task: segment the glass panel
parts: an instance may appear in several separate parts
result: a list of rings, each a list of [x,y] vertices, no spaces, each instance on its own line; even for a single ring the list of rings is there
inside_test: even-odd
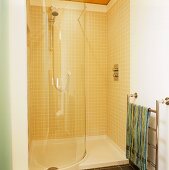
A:
[[[86,135],[85,122],[85,56],[84,25],[84,3],[74,3],[70,1],[58,1],[52,4],[40,3],[27,1],[28,31],[28,84],[29,126],[29,160],[30,170],[54,167],[61,168],[67,167],[81,160],[85,154],[85,137]]]
[[[11,161],[11,142],[10,121],[11,123],[9,104],[9,93],[8,95],[9,89],[9,59],[8,50],[9,52],[8,39],[8,1],[6,0],[0,0],[0,12],[1,10],[0,17],[0,116],[1,114],[0,121],[0,135],[1,133],[0,142],[0,169],[9,170],[13,169],[12,168]]]

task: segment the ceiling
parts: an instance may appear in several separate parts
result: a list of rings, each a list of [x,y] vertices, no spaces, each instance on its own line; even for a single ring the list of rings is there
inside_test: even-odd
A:
[[[110,1],[114,2],[117,0],[45,0],[46,3],[49,4],[50,4],[57,1],[58,2],[64,1],[63,2],[67,1],[72,2],[70,1],[75,2],[82,2],[94,4],[107,5]],[[30,0],[30,4],[38,5],[42,5],[43,0],[42,2],[42,0]]]
[[[89,3],[96,4],[107,5],[108,4],[110,0],[72,0],[70,1],[81,2]]]

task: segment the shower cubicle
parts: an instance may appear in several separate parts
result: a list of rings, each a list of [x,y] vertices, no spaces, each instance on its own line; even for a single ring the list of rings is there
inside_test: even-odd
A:
[[[130,35],[130,0],[123,1],[119,0],[113,1],[105,0],[105,2],[89,0],[90,3],[85,3],[81,0],[27,0],[27,24],[28,78],[28,92],[29,146],[29,170],[52,170],[56,169],[79,170],[128,164],[128,161],[125,156],[126,113],[127,104],[126,101],[126,96],[130,91]],[[120,74],[118,79],[113,78],[114,67],[117,66]]]

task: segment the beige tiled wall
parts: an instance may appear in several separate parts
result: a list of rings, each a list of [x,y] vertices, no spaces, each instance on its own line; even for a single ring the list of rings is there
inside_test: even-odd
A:
[[[49,108],[50,112],[49,127],[50,131],[49,132],[49,138],[65,138],[72,137],[85,136],[85,66],[84,61],[85,63],[84,42],[84,16],[82,15],[82,11],[71,10],[67,10],[59,9],[59,15],[56,17],[54,29],[55,29],[54,37],[55,61],[55,77],[59,77],[59,78],[63,77],[63,81],[66,82],[67,73],[70,72],[70,80],[68,88],[65,93],[57,91],[49,82],[49,104],[50,102]],[[65,114],[62,114],[62,110],[64,110]]]
[[[116,144],[117,144],[123,149],[125,149],[125,143],[126,121],[126,111],[127,105],[126,96],[129,92],[130,86],[130,0],[117,0],[114,6],[109,10],[108,15],[108,136],[110,136]],[[112,70],[115,63],[119,65],[119,81],[114,81],[113,74]]]
[[[85,129],[84,123],[85,119],[84,114],[85,110],[84,106],[85,102],[84,97],[86,95],[86,115],[87,135],[109,135],[123,150],[125,146],[126,106],[126,95],[129,91],[129,78],[130,62],[129,39],[130,33],[129,0],[117,0],[114,6],[107,13],[97,12],[86,12],[85,19],[85,54],[84,51],[84,27],[83,18],[77,20],[82,11],[68,10],[59,10],[60,15],[57,18],[55,26],[55,75],[60,78],[61,72],[65,72],[70,69],[72,73],[71,78],[73,80],[70,84],[70,93],[65,96],[66,103],[70,103],[65,107],[67,115],[57,115],[60,105],[61,99],[61,95],[51,84],[52,74],[51,58],[49,48],[50,43],[45,45],[46,40],[49,39],[48,30],[43,27],[47,22],[42,17],[42,9],[39,7],[31,7],[31,32],[29,35],[31,39],[31,47],[30,54],[28,58],[29,107],[29,134],[32,139],[57,138],[63,138],[75,136],[80,136],[84,135]],[[113,81],[112,70],[114,64],[119,64],[120,74],[119,81]],[[62,43],[60,43],[58,29],[62,29]],[[64,66],[62,60],[67,61]],[[84,65],[86,69],[84,78]],[[85,89],[86,93],[85,95],[82,89]],[[78,92],[77,87],[81,87]],[[63,57],[61,58],[61,53]]]
[[[31,139],[58,138],[63,138],[75,136],[81,136],[85,134],[85,100],[85,95],[83,90],[86,90],[86,105],[87,129],[87,135],[105,135],[107,131],[107,61],[107,17],[105,13],[89,12],[86,13],[86,60],[84,56],[84,29],[83,16],[79,19],[80,25],[78,22],[78,18],[82,11],[68,10],[59,10],[60,15],[56,18],[55,25],[54,45],[55,47],[55,76],[60,78],[61,72],[71,71],[71,78],[69,94],[65,94],[65,109],[68,114],[64,115],[57,115],[60,105],[62,94],[55,89],[51,84],[52,74],[52,60],[49,49],[50,43],[46,44],[47,39],[49,41],[50,35],[47,35],[47,30],[45,26],[46,22],[42,16],[42,7],[31,7],[31,21],[32,25],[31,30],[31,52],[28,58],[29,106],[29,134]],[[62,40],[60,44],[59,40],[59,30],[62,29]],[[86,67],[86,89],[85,88],[84,77],[85,79],[84,70],[85,65]],[[62,53],[62,58],[60,57]]]
[[[86,106],[87,112],[87,135],[106,135],[107,131],[107,17],[106,13],[92,12],[87,12],[86,15],[86,102],[87,108]]]
[[[32,25],[30,33],[31,41],[30,53],[28,56],[28,77],[29,109],[29,132],[30,138],[35,139],[58,138],[63,138],[75,136],[85,136],[85,81],[85,77],[84,38],[84,34],[83,30],[84,24],[80,19],[78,24],[78,19],[81,14],[81,11],[68,10],[62,11],[64,10],[59,11],[60,15],[56,18],[54,35],[55,59],[54,73],[55,77],[63,77],[65,82],[67,74],[70,70],[71,75],[68,89],[64,93],[57,90],[52,84],[52,58],[50,52],[50,34],[48,34],[48,27],[50,31],[50,25],[47,25],[48,21],[45,14],[43,14],[41,7],[31,7],[31,21]],[[62,36],[62,43],[58,38]],[[62,35],[58,33],[61,29]],[[63,105],[61,106],[62,101]]]
[[[36,15],[36,14],[41,12],[41,8],[37,8],[35,9],[31,7],[30,10],[30,17],[31,25],[29,34],[30,44],[28,58],[28,102],[29,130],[29,138],[34,139],[35,137],[38,138],[44,138],[47,136],[48,116],[49,112],[48,111],[48,84],[47,86],[48,81],[46,77],[48,73],[48,63],[47,56],[45,57],[44,53],[46,49],[45,46],[45,32],[47,32],[48,31],[43,28],[44,21],[43,23],[43,19],[40,15]],[[46,68],[44,64],[44,63],[46,63]]]

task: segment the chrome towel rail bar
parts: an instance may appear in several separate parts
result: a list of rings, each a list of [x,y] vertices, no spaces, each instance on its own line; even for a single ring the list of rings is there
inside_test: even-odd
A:
[[[148,161],[152,167],[153,166],[156,169],[154,170],[158,170],[158,152],[159,148],[158,150],[159,138],[159,105],[160,103],[163,104],[169,105],[169,97],[165,97],[167,98],[160,100],[156,100],[156,108],[155,110],[150,108],[149,107],[148,111],[151,112],[155,113],[156,117],[156,128],[150,127],[149,125],[149,130],[151,130],[155,132],[156,134],[156,145],[155,145],[148,143],[148,145],[152,148],[156,150],[156,156],[155,163],[148,159]],[[128,105],[128,104],[130,100],[130,98],[136,98],[134,99],[138,98],[138,93],[133,93],[135,94],[131,94],[127,95],[127,107]]]

